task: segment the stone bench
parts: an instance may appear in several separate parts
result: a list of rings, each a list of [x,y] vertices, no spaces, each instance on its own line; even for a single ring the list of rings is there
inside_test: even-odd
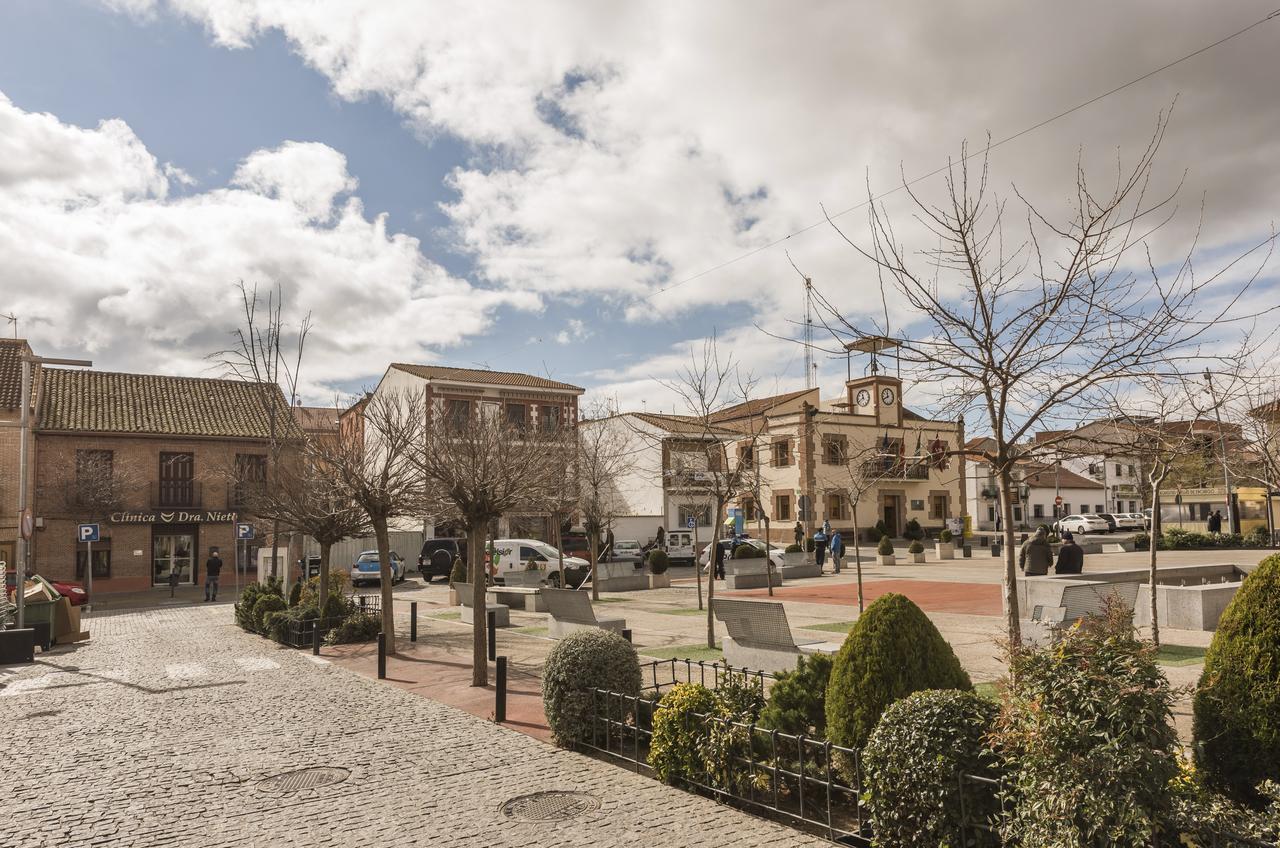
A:
[[[801,654],[834,653],[840,649],[840,643],[826,642],[820,640],[797,642],[791,632],[783,604],[776,602],[713,598],[712,605],[714,614],[725,626],[727,634],[721,641],[726,661],[730,666],[775,672],[793,670]]]
[[[549,613],[548,624],[548,634],[553,638],[560,639],[575,631],[590,628],[607,630],[621,634],[626,627],[625,618],[597,618],[590,600],[590,596],[579,590],[546,588],[542,593]]]
[[[451,583],[452,587],[458,595],[460,603],[461,621],[466,624],[474,624],[474,613],[472,593],[472,585],[464,583]],[[508,606],[501,604],[488,604],[486,592],[486,602],[485,615],[492,611],[495,615],[495,624],[499,627],[510,627],[510,612]]]
[[[487,589],[486,594],[486,601],[492,605],[502,605],[523,610],[527,612],[545,612],[547,608],[543,598],[541,586],[537,588],[524,586],[495,586]]]

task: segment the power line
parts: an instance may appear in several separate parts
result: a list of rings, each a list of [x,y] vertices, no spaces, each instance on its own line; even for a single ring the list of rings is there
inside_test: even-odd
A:
[[[1130,87],[1238,37],[1267,22],[1280,17],[1280,8],[1237,31],[1127,82],[991,144],[962,158],[963,162],[1007,144]],[[825,218],[743,253],[737,256],[672,283],[644,296],[640,300],[649,300],[659,295],[754,256],[827,223]],[[829,215],[832,220],[946,171],[951,165],[947,164],[872,197]]]

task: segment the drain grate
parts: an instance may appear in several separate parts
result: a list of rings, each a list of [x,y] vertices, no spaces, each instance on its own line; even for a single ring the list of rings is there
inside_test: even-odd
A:
[[[342,782],[350,775],[349,769],[337,767],[312,767],[287,772],[269,777],[259,781],[259,788],[273,793],[289,793],[326,786]]]
[[[516,797],[501,805],[500,810],[506,817],[522,821],[541,822],[562,821],[575,818],[600,808],[600,801],[594,796],[584,792],[566,791],[544,791]]]

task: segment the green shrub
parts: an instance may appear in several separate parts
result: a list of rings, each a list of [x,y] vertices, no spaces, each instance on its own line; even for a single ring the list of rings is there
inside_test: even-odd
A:
[[[264,620],[266,635],[275,641],[283,644],[289,642],[300,629],[303,621],[313,621],[319,618],[319,610],[315,606],[302,604],[291,607],[287,610],[267,613]]]
[[[743,559],[764,558],[765,552],[761,549],[751,544],[743,543],[734,548],[732,554],[732,559]]]
[[[795,735],[803,735],[821,739],[825,737],[826,725],[825,699],[832,666],[832,658],[827,654],[817,653],[808,655],[801,655],[794,670],[780,673],[770,689],[767,703],[760,714],[759,723],[765,728]]]
[[[908,547],[908,552],[912,554],[923,554],[925,550],[921,540],[913,540]]]
[[[942,543],[951,543],[953,540],[953,533],[948,529],[943,528],[938,535],[938,541]]]
[[[1040,649],[1014,651],[1009,660],[1010,677],[992,739],[994,748],[1006,763],[1001,834],[1007,844],[1046,846],[1106,845],[1133,848],[1151,846],[1172,805],[1170,782],[1178,774],[1177,741],[1170,712],[1176,696],[1155,661],[1155,647],[1134,637],[1131,612],[1118,603],[1108,603],[1103,616],[1090,616],[1065,631],[1056,645]]]
[[[785,553],[803,553],[803,548],[800,544],[792,543],[784,549]]]
[[[874,535],[873,540],[885,537],[891,535],[890,531],[883,519],[877,521],[874,527]]]
[[[235,619],[238,626],[247,631],[254,632],[258,630],[254,614],[254,609],[258,600],[267,595],[281,596],[281,590],[279,578],[268,578],[264,583],[255,582],[248,584],[244,589],[236,606]]]
[[[571,747],[577,742],[590,737],[592,732],[591,716],[595,705],[594,688],[638,697],[642,677],[633,645],[614,632],[592,628],[576,632],[556,643],[549,653],[543,669],[542,690],[546,717],[555,742],[562,747]],[[634,714],[634,704],[618,699],[611,699],[608,710],[615,721],[624,721]]]
[[[324,641],[328,644],[342,644],[367,642],[376,639],[381,630],[381,618],[377,615],[354,612],[346,617],[335,627],[326,634]]]
[[[826,697],[827,737],[835,744],[860,750],[888,705],[913,692],[930,689],[972,689],[971,681],[951,649],[933,624],[917,606],[902,594],[890,593],[879,598],[866,609],[846,638],[834,661]],[[851,764],[846,763],[842,769],[847,772]]]
[[[875,845],[932,848],[941,845],[967,845],[961,827],[966,821],[993,822],[998,809],[995,793],[969,791],[962,807],[959,780],[960,774],[997,778],[995,757],[987,750],[986,737],[998,713],[998,705],[971,692],[952,690],[919,691],[889,705],[874,729],[863,752],[864,787]],[[999,845],[995,835],[973,830],[979,845]]]
[[[1134,536],[1133,541],[1135,551],[1146,551],[1150,549],[1151,536],[1145,532],[1139,532]]]
[[[453,563],[449,577],[450,583],[467,583],[468,574],[468,570],[466,565],[460,557],[455,557]]]
[[[289,607],[296,607],[299,603],[303,593],[303,584],[300,577],[291,586],[288,599],[288,603]]]
[[[904,538],[910,540],[919,540],[924,537],[924,533],[917,519],[912,518],[905,523],[903,533]]]
[[[268,593],[260,596],[254,604],[252,616],[254,632],[266,635],[266,617],[268,613],[288,609],[288,604],[281,595]]]
[[[1264,558],[1253,572],[1247,576],[1222,615],[1205,658],[1204,668],[1193,702],[1196,761],[1210,783],[1245,801],[1258,801],[1254,788],[1262,779],[1280,780],[1280,554]]]
[[[320,579],[318,575],[310,578],[304,583],[299,603],[303,605],[319,606],[319,593]],[[330,569],[329,578],[329,590],[328,594],[330,598],[336,597],[342,598],[348,587],[348,577],[340,571]]]
[[[682,683],[672,688],[661,700],[653,719],[653,731],[649,755],[649,763],[659,780],[668,783],[684,780],[702,781],[707,773],[702,751],[709,745],[709,724],[698,717],[713,714],[716,709],[716,700],[713,692],[700,684]]]
[[[667,553],[660,549],[655,548],[648,553],[647,560],[647,564],[650,572],[655,575],[659,575],[665,573],[671,564]]]
[[[885,535],[880,538],[877,549],[878,554],[885,556],[894,555],[894,547],[891,538]]]
[[[1253,839],[1266,844],[1280,844],[1280,784],[1266,780],[1257,788],[1267,802],[1266,807],[1260,810],[1243,805],[1212,790],[1203,780],[1203,775],[1181,759],[1182,773],[1172,784],[1173,806],[1165,831],[1177,835],[1177,844],[1189,846],[1214,844],[1213,836],[1206,829]],[[1226,841],[1225,845],[1235,845],[1235,841]]]

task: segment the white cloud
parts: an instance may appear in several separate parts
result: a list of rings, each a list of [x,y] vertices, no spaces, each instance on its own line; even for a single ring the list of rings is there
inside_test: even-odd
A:
[[[50,115],[25,112],[0,94],[0,255],[5,256],[4,307],[20,316],[20,329],[40,351],[79,350],[123,370],[208,374],[211,365],[201,357],[229,344],[228,332],[238,322],[237,280],[283,288],[295,322],[308,310],[317,317],[305,374],[309,398],[322,401],[333,396],[323,384],[370,378],[395,359],[430,360],[438,349],[486,331],[498,305],[537,308],[537,297],[519,292],[479,290],[423,257],[416,238],[388,232],[384,216],[366,217],[343,156],[325,145],[287,142],[275,150],[252,152],[240,166],[231,186],[170,197],[170,185],[190,178],[157,160],[124,122],[111,119],[90,130],[71,126]]]
[[[567,345],[576,342],[586,340],[595,334],[587,328],[585,322],[579,319],[571,318],[567,320],[565,329],[559,331],[555,336],[555,341],[561,345]]]

